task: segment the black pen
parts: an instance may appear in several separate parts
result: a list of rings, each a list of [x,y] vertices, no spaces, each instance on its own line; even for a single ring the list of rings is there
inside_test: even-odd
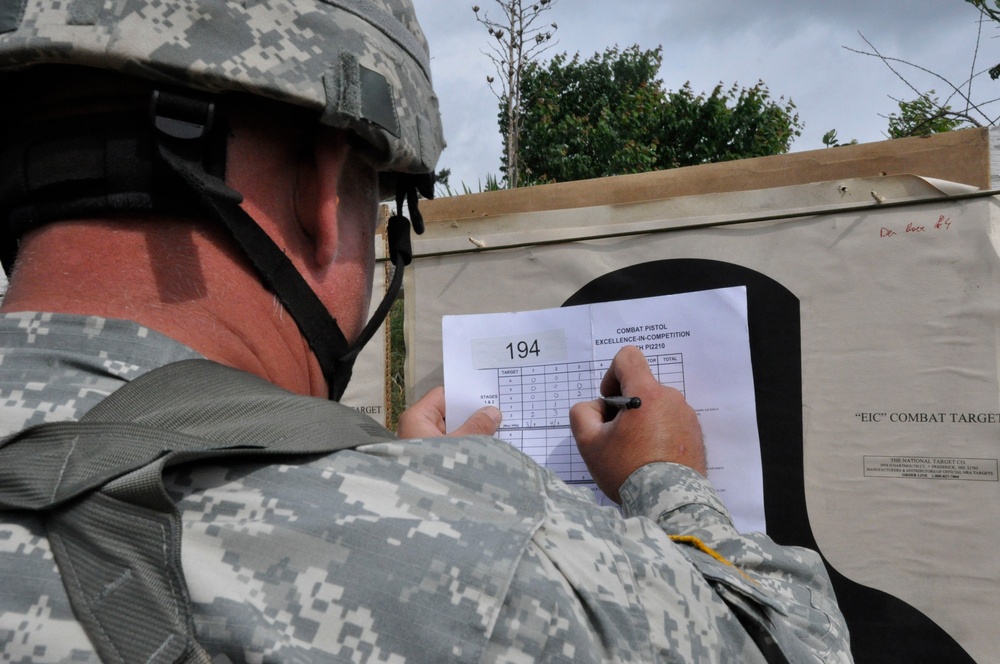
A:
[[[614,396],[606,397],[602,396],[601,398],[606,405],[616,407],[620,410],[635,409],[641,407],[641,399],[637,397]]]

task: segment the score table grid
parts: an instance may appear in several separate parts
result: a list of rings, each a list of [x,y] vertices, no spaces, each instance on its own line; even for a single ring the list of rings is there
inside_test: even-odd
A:
[[[496,372],[502,422],[497,435],[533,458],[544,459],[544,465],[568,483],[591,483],[592,478],[577,450],[569,428],[569,409],[574,403],[598,399],[601,381],[612,361],[608,359],[579,362],[556,363],[485,369]],[[681,353],[645,356],[654,376],[662,384],[685,392],[683,358]]]

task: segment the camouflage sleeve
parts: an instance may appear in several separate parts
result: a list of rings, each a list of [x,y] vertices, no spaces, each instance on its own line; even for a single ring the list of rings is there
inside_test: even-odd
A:
[[[631,475],[620,489],[623,511],[627,517],[638,516],[651,518],[681,548],[746,625],[756,625],[761,633],[752,636],[764,650],[777,646],[791,662],[851,662],[848,631],[824,565],[816,552],[799,547],[779,546],[763,533],[740,534],[733,526],[727,510],[706,478],[690,468],[672,463],[655,463],[642,467]]]

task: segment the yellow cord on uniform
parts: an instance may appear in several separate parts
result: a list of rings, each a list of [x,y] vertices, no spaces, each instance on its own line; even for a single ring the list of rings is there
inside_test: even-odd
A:
[[[743,571],[695,536],[683,535],[669,535],[670,539],[675,542],[691,546],[708,555],[714,559],[726,565],[734,568],[741,575],[748,580],[756,584],[757,582]]]

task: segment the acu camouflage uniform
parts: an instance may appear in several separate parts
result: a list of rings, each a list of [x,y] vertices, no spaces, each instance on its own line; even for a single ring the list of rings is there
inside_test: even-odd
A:
[[[625,517],[569,487],[504,442],[482,437],[381,442],[327,455],[288,459],[275,465],[253,462],[185,467],[167,474],[166,484],[183,515],[183,569],[192,598],[198,639],[215,661],[342,661],[365,662],[499,661],[765,662],[753,635],[767,649],[772,643],[760,626],[764,624],[791,662],[850,662],[846,629],[818,555],[805,550],[777,546],[762,534],[737,534],[715,492],[699,474],[675,464],[654,464],[638,470],[621,489]],[[77,419],[111,391],[158,365],[198,356],[193,351],[144,327],[123,321],[24,312],[0,317],[0,427],[5,435],[41,422]],[[43,530],[31,514],[4,513],[0,529],[0,662],[96,662],[89,640],[74,619]]]
[[[594,504],[502,441],[468,438],[358,443],[357,449],[266,464],[246,461],[179,467],[164,478],[183,518],[182,565],[193,606],[198,640],[215,661],[388,662],[501,661],[761,662],[778,644],[790,662],[849,662],[847,632],[819,557],[811,552],[777,546],[762,534],[739,535],[709,484],[687,467],[658,463],[638,470],[621,489],[625,516]],[[417,175],[431,173],[444,143],[430,79],[428,51],[408,0],[3,0],[0,4],[0,70],[12,71],[46,63],[96,67],[208,93],[244,92],[316,110],[320,123],[353,131],[381,156],[381,171]],[[77,420],[116,388],[154,368],[198,354],[133,322],[23,312],[0,317],[0,434],[9,435],[35,423]],[[94,662],[97,655],[74,617],[44,530],[31,514],[9,511],[0,515],[0,662]]]

